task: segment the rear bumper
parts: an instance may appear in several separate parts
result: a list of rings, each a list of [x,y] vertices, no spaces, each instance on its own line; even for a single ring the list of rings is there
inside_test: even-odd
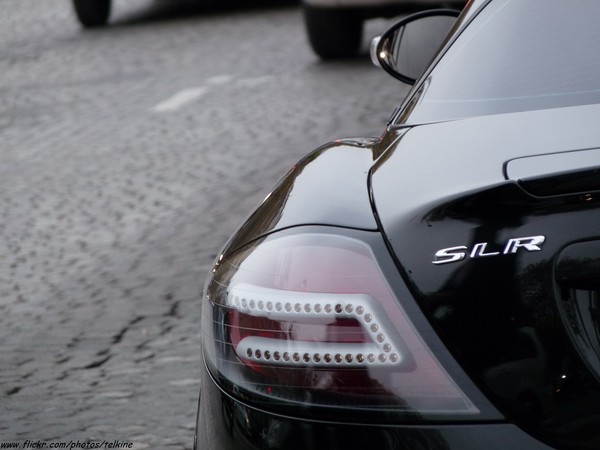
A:
[[[197,421],[195,450],[321,450],[344,450],[374,448],[381,450],[450,450],[454,449],[467,450],[505,450],[509,448],[535,450],[547,450],[551,448],[530,436],[516,426],[507,423],[489,424],[411,426],[379,426],[336,423],[334,416],[330,422],[314,422],[276,415],[252,408],[232,398],[220,390],[204,368],[202,390]]]

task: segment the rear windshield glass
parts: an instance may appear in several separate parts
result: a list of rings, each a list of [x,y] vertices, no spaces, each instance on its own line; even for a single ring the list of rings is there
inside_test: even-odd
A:
[[[437,65],[418,91],[401,122],[419,123],[493,114],[600,103],[600,0],[492,0],[463,32]]]

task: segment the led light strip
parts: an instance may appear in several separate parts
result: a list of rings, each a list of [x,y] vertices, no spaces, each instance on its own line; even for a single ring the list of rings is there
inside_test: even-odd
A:
[[[376,300],[368,294],[340,294],[287,291],[260,287],[245,283],[240,283],[229,289],[226,305],[244,314],[278,320],[293,320],[317,318],[352,318],[358,321],[372,339],[372,343],[336,343],[283,340],[253,336],[242,339],[235,349],[238,357],[264,363],[289,366],[335,366],[340,365],[359,367],[378,365],[400,365],[403,361],[402,356],[383,324],[384,312],[379,308]]]

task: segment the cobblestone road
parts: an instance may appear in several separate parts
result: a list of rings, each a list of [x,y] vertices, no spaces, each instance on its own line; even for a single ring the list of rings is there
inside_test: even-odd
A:
[[[135,443],[134,448],[187,449],[191,447],[199,380],[199,296],[207,269],[222,243],[290,165],[312,148],[336,137],[378,133],[407,89],[371,66],[368,60],[321,64],[308,49],[298,5],[216,6],[181,1],[117,0],[110,28],[84,32],[75,21],[69,0],[1,0],[0,5],[0,395],[0,441],[127,440]],[[382,25],[371,22],[369,32]]]

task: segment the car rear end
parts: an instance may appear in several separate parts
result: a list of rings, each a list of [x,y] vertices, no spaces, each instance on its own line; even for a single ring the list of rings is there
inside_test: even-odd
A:
[[[463,449],[600,449],[600,230],[600,138],[598,90],[571,91],[571,71],[551,75],[568,88],[564,95],[502,98],[481,114],[482,102],[447,109],[452,115],[461,110],[465,116],[410,123],[410,118],[427,117],[426,98],[416,107],[410,103],[380,138],[336,141],[313,152],[290,171],[229,242],[215,262],[204,292],[202,326],[204,365],[197,429],[198,449]],[[535,18],[540,22],[532,31],[530,13],[520,23],[522,33],[535,32],[564,19],[595,37],[598,2],[586,1],[586,9],[574,10],[555,0]],[[596,39],[569,43],[582,50],[568,55],[589,71],[580,78],[589,82],[600,58],[586,58],[584,51],[597,55]],[[493,0],[485,13],[496,18],[539,8],[516,0]],[[515,26],[513,37],[523,54],[531,56],[525,44],[536,46],[542,34],[524,41]],[[494,40],[492,35],[468,40],[486,46]],[[457,89],[441,89],[443,95],[465,94]],[[429,96],[437,89],[423,80]],[[435,114],[446,111],[433,101]],[[460,84],[466,78],[459,70],[456,77]],[[478,114],[466,114],[469,106]]]
[[[365,141],[339,141],[320,149],[295,166],[231,240],[216,261],[205,290],[202,327],[205,364],[197,427],[198,449],[341,449],[378,448],[385,449],[505,448],[508,441],[517,448],[549,448],[514,425],[492,405],[457,362],[423,313],[409,280],[404,275],[384,233],[374,217],[367,187],[374,160],[399,145],[405,131],[388,133],[384,138]],[[338,173],[330,179],[315,175],[322,172]],[[305,205],[299,217],[298,205]]]

